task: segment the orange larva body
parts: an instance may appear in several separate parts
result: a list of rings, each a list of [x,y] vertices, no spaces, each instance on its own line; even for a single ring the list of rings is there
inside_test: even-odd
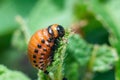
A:
[[[56,41],[57,40],[64,35],[64,28],[63,30],[62,26],[55,24],[48,27],[48,28],[37,31],[35,34],[34,33],[30,40],[28,46],[28,54],[30,61],[34,67],[37,67],[35,68],[40,69],[44,71],[45,72],[48,65],[50,65],[53,59],[54,55],[54,49],[57,49],[56,44],[57,44]]]

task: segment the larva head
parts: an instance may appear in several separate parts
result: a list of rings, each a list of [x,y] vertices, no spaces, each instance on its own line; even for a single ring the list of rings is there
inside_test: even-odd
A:
[[[63,37],[65,33],[65,32],[64,28],[60,25],[56,24],[54,24],[48,27],[48,33],[56,38],[61,37]]]

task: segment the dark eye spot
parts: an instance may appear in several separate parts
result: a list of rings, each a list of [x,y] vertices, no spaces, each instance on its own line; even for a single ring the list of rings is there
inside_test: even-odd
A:
[[[48,27],[48,33],[53,36],[54,34],[52,29],[51,28],[52,25]]]
[[[45,43],[45,40],[43,39],[40,41],[43,43]]]
[[[36,49],[33,51],[36,53],[38,53],[38,50]]]
[[[41,45],[40,44],[36,45],[39,47],[37,48],[41,48]]]
[[[58,25],[57,28],[58,33],[60,37],[63,37],[65,33],[65,32],[64,28],[60,25]]]
[[[36,58],[36,55],[33,55],[33,58]]]

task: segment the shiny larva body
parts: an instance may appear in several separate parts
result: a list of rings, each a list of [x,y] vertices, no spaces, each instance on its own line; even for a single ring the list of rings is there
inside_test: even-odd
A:
[[[54,56],[54,52],[57,48],[57,45],[59,41],[59,38],[64,36],[65,32],[63,27],[60,25],[54,24],[45,29],[39,30],[34,34],[33,35],[30,40],[28,46],[28,54],[30,61],[35,68],[43,70],[45,73],[46,71],[47,66],[49,66],[52,62]]]

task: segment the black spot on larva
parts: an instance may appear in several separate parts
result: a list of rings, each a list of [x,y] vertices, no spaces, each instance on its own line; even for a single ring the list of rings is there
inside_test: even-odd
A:
[[[37,63],[35,66],[38,67]]]
[[[50,47],[50,44],[47,44],[47,47]]]
[[[40,41],[43,43],[45,43],[45,40],[43,39]]]
[[[38,50],[36,49],[33,51],[36,53],[38,53]]]
[[[39,44],[36,46],[39,48],[41,48],[41,45]]]
[[[54,38],[51,37],[47,40],[49,43],[53,41],[51,40]]]
[[[43,51],[47,51],[47,49],[45,48],[43,48]]]
[[[42,67],[44,67],[44,64],[41,64]]]
[[[33,62],[36,63],[35,59]]]
[[[58,48],[59,45],[58,44],[59,42],[57,40],[55,43],[54,41],[53,50]]]
[[[40,54],[43,56],[46,54],[42,53]]]
[[[50,55],[49,59],[50,57],[50,62],[53,62],[54,61],[53,57],[54,59],[54,55]]]
[[[55,39],[54,42],[56,44],[60,43],[59,42],[59,38],[57,39]]]
[[[50,59],[53,59],[54,55],[53,53],[51,56],[50,54]]]
[[[47,40],[50,44],[51,40],[50,39]]]
[[[41,60],[39,63],[43,63]]]
[[[41,57],[38,59],[42,60],[44,58]]]
[[[55,52],[56,47],[54,44],[51,48],[53,52],[54,50]]]
[[[36,55],[33,55],[33,58],[36,58]]]
[[[41,70],[43,70],[43,67],[40,67]]]

